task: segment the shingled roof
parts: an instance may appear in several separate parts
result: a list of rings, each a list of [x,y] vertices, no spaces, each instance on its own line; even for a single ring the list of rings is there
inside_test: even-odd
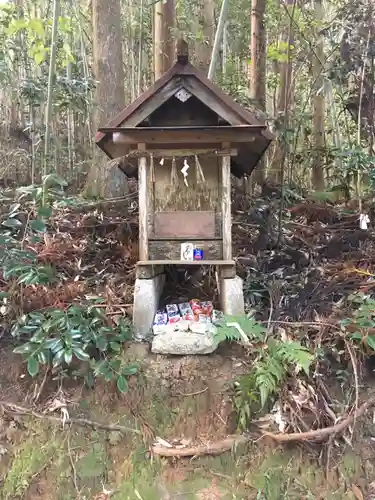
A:
[[[112,159],[123,156],[118,145],[113,142],[114,129],[126,128],[128,131],[130,127],[147,129],[146,119],[176,94],[179,90],[184,89],[201,101],[203,105],[209,108],[219,116],[227,129],[231,125],[235,128],[242,126],[247,127],[252,126],[254,130],[254,139],[250,142],[238,145],[238,156],[232,159],[232,173],[237,176],[248,175],[252,172],[270,144],[273,138],[272,134],[256,115],[261,113],[248,111],[206,77],[204,73],[188,62],[187,54],[179,53],[176,64],[133,102],[117,115],[104,127],[100,129],[95,138],[96,144]],[[129,175],[136,172],[135,168],[124,171]]]

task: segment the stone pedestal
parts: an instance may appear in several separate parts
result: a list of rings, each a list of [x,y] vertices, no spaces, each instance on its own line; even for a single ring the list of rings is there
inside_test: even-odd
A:
[[[168,355],[206,355],[215,351],[218,347],[218,343],[213,332],[200,333],[196,333],[189,331],[175,331],[169,332],[167,331],[155,336],[152,342],[152,347],[151,349],[153,353]]]
[[[221,309],[225,315],[230,315],[237,316],[244,315],[245,311],[243,289],[243,280],[238,276],[232,277],[234,278],[219,277],[219,284],[218,282],[221,307]]]
[[[134,332],[134,340],[141,341],[152,341],[152,324],[159,305],[159,301],[162,293],[165,282],[164,266],[143,266],[138,269],[134,292],[133,322]],[[244,314],[244,310],[243,281],[240,277],[235,275],[235,268],[231,269],[220,270],[217,276],[221,306],[221,309],[225,315],[239,316]],[[204,339],[196,337],[201,341],[197,343],[193,342],[193,337],[197,332],[191,332],[187,335],[195,334],[191,337],[192,344],[189,348],[189,341],[183,345],[182,351],[188,351],[191,347],[192,353],[206,354],[215,350],[217,346],[211,337]],[[160,345],[159,339],[154,347],[156,352],[162,352],[166,350],[166,341]],[[173,340],[176,345],[184,336],[177,336]],[[175,345],[171,350],[176,354],[178,349]]]
[[[152,335],[152,326],[154,318],[158,308],[159,302],[165,282],[165,274],[162,273],[150,278],[143,278],[137,277],[135,284],[134,293],[133,320],[134,336],[134,340],[141,341],[146,341],[151,339]]]

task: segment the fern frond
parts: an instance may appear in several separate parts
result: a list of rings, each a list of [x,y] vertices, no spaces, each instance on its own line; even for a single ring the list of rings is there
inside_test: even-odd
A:
[[[249,339],[258,340],[260,341],[264,339],[266,333],[266,329],[252,317],[242,316],[230,316],[226,316],[222,325],[217,327],[217,331],[216,338],[218,342],[222,342],[226,340],[231,341],[238,341],[243,340],[241,334],[236,327],[228,325],[232,324],[238,324],[243,331]]]
[[[259,359],[254,371],[254,380],[256,389],[259,390],[261,406],[263,408],[270,398],[277,390],[286,373],[286,367],[283,365],[282,360],[274,356],[270,355],[268,351],[264,350],[263,353],[263,357]]]
[[[298,342],[292,341],[281,344],[279,344],[278,353],[282,360],[290,366],[295,366],[297,365],[308,375],[310,367],[312,363],[314,358],[310,351]]]

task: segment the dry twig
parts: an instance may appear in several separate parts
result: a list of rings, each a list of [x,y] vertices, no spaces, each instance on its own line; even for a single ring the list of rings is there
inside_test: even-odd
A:
[[[235,446],[247,443],[250,439],[241,435],[237,435],[233,436],[230,436],[222,440],[213,443],[209,443],[206,445],[201,445],[183,448],[174,448],[176,447],[169,448],[158,445],[153,445],[151,450],[153,454],[165,457],[197,457],[207,455],[218,455],[230,450]]]
[[[79,488],[78,489],[77,473],[72,454],[72,452],[70,444],[70,433],[69,433],[67,441],[69,459],[72,471],[72,478],[73,484],[77,494],[77,500],[81,500],[81,496]]]
[[[373,397],[359,407],[354,413],[335,425],[325,428],[298,433],[284,434],[278,434],[266,432],[260,438],[268,437],[278,442],[309,441],[323,441],[336,435],[343,432],[348,426],[352,424],[354,420],[363,416],[367,409],[375,405],[375,397]],[[234,447],[241,444],[245,444],[251,441],[249,437],[242,435],[235,435],[216,442],[205,445],[201,445],[183,448],[169,448],[158,445],[154,445],[151,450],[153,454],[165,457],[197,457],[205,455],[217,455],[229,451]]]
[[[302,433],[280,434],[265,432],[262,437],[269,437],[278,442],[307,441],[323,441],[328,438],[343,432],[343,431],[357,419],[364,415],[367,409],[375,405],[375,396],[361,405],[354,413],[335,425],[320,429],[308,431]]]
[[[84,418],[70,418],[70,417],[65,420],[65,424],[74,424],[82,426],[89,427],[96,429],[100,429],[108,431],[115,431],[123,433],[130,433],[141,434],[139,430],[131,428],[116,424],[105,424]],[[0,407],[2,407],[7,411],[23,415],[28,415],[38,419],[43,419],[51,421],[57,423],[62,423],[61,418],[43,414],[35,411],[29,408],[24,407],[7,402],[3,401],[0,401]]]

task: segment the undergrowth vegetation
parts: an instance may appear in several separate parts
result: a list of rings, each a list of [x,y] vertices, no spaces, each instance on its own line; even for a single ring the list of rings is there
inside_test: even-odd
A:
[[[51,265],[41,264],[38,259],[38,245],[51,236],[47,234],[48,220],[52,215],[55,202],[64,200],[65,181],[57,176],[51,174],[44,177],[42,186],[32,186],[19,189],[17,203],[12,204],[6,219],[1,223],[0,242],[0,262],[3,279],[9,283],[9,291],[1,294],[2,301],[1,314],[11,322],[11,335],[20,343],[13,351],[24,356],[29,376],[36,377],[43,365],[45,373],[61,379],[67,376],[82,376],[88,385],[92,387],[95,379],[99,377],[108,382],[115,380],[117,388],[120,392],[127,392],[127,377],[136,374],[139,368],[134,364],[129,366],[123,363],[121,356],[123,342],[131,339],[131,323],[125,318],[118,318],[115,322],[109,320],[101,306],[103,299],[99,297],[86,297],[84,303],[71,304],[66,307],[49,308],[24,314],[15,307],[15,295],[22,295],[17,303],[22,303],[22,296],[25,287],[32,288],[36,286],[50,285],[59,279],[56,269]],[[21,203],[26,197],[28,210],[21,209]]]
[[[255,413],[269,408],[271,403],[275,401],[278,392],[282,387],[287,377],[296,375],[302,371],[308,378],[310,368],[315,356],[298,341],[288,340],[284,341],[280,338],[269,336],[267,329],[260,324],[252,317],[226,317],[224,323],[219,328],[218,338],[221,342],[225,340],[243,342],[244,338],[249,340],[249,344],[244,344],[251,354],[251,361],[248,373],[235,382],[235,392],[234,399],[237,412],[239,425],[242,429],[246,429]]]
[[[128,377],[138,373],[138,364],[129,364],[123,360],[123,343],[131,338],[131,326],[123,311],[108,314],[109,294],[89,293],[84,290],[76,299],[66,299],[47,307],[25,308],[27,295],[42,290],[48,294],[63,283],[81,286],[85,266],[81,261],[83,257],[78,257],[77,276],[63,274],[52,258],[54,239],[60,229],[52,224],[53,215],[67,205],[64,190],[66,183],[56,175],[47,175],[40,186],[30,186],[17,191],[15,200],[2,220],[0,231],[0,263],[6,290],[1,292],[3,322],[17,343],[14,351],[25,359],[27,371],[31,377],[36,377],[40,372],[61,380],[67,377],[82,377],[88,386],[93,387],[96,378],[101,378],[107,382],[114,381],[120,393],[128,390]],[[296,382],[314,389],[318,399],[317,375],[346,373],[348,381],[352,353],[359,353],[363,357],[373,354],[375,343],[374,338],[375,318],[373,314],[375,301],[368,295],[353,293],[343,299],[351,315],[333,326],[336,336],[333,342],[320,344],[306,327],[286,332],[277,326],[277,321],[270,323],[260,313],[274,298],[274,294],[282,292],[292,281],[281,276],[284,268],[274,267],[281,277],[276,279],[272,270],[266,274],[252,267],[247,268],[245,291],[248,306],[253,312],[244,317],[227,317],[218,330],[217,342],[235,342],[244,345],[248,367],[247,373],[234,381],[233,397],[239,428],[246,429],[256,414],[269,412],[278,400],[285,398],[285,388],[292,394],[302,390]],[[327,361],[334,349],[339,350],[343,364],[339,367],[328,367]],[[261,209],[261,217],[267,216],[266,226],[280,224],[272,209]],[[290,188],[289,217],[296,211],[294,203],[301,203],[301,196],[294,197]],[[319,216],[334,217],[329,206],[320,209]],[[303,253],[294,249],[289,259],[295,268],[294,260]],[[101,243],[100,235],[95,235],[94,252]],[[273,265],[271,255],[266,262],[268,266]],[[65,259],[61,254],[56,261],[60,263]],[[89,228],[95,227],[88,216]],[[246,209],[250,211],[256,209],[255,204]],[[305,286],[309,287],[309,275]]]

